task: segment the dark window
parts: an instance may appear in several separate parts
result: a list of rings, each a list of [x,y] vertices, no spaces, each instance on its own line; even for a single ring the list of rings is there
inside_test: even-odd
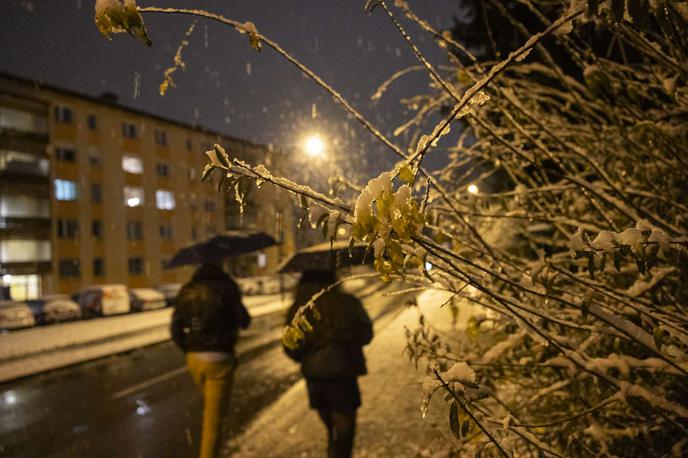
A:
[[[284,240],[284,214],[280,211],[275,211],[275,226],[276,242],[280,243]]]
[[[55,148],[55,156],[57,160],[68,162],[76,162],[76,153],[74,149],[70,148]]]
[[[210,200],[206,200],[204,206],[205,204],[205,210],[208,212],[214,212],[216,208],[215,203],[214,201]]]
[[[130,275],[139,275],[143,274],[144,270],[144,263],[142,257],[130,257],[128,260],[128,271]]]
[[[92,237],[96,239],[102,239],[103,232],[102,229],[102,221],[98,220],[93,220],[92,223]]]
[[[157,175],[161,177],[165,177],[169,176],[169,168],[168,164],[162,163],[157,163],[156,166],[156,171]]]
[[[71,124],[73,121],[73,114],[71,108],[62,106],[54,106],[54,117],[56,122],[60,123]]]
[[[57,234],[59,238],[70,239],[77,238],[79,233],[79,221],[74,219],[57,219]]]
[[[166,132],[161,130],[156,130],[155,133],[155,143],[158,145],[165,146],[167,145],[167,141]]]
[[[93,275],[96,277],[101,277],[105,275],[105,270],[104,259],[102,258],[94,258],[93,263]]]
[[[172,239],[172,226],[169,224],[163,224],[159,226],[159,230],[160,238],[164,240],[167,240]]]
[[[102,201],[102,189],[100,184],[96,183],[91,185],[91,198],[93,203],[101,203]]]
[[[187,151],[191,151],[193,146],[192,140],[191,139],[187,139],[186,141],[186,145]]]
[[[128,221],[126,226],[127,232],[127,240],[139,240],[143,239],[143,227],[141,221]]]
[[[91,150],[88,155],[89,157],[89,164],[92,166],[100,166],[101,164],[101,158],[99,152],[95,150]]]
[[[89,129],[92,130],[97,130],[97,119],[95,115],[93,114],[89,114],[87,118],[87,124]]]
[[[192,238],[194,241],[197,240],[198,235],[197,232],[197,228],[194,226],[193,225],[191,229],[192,235],[191,233]]]
[[[81,274],[80,269],[80,262],[78,259],[70,258],[60,259],[58,267],[60,277],[65,278],[69,278],[80,277]]]
[[[125,138],[129,138],[133,139],[137,138],[137,126],[131,123],[123,123],[122,125],[123,131],[123,135]]]

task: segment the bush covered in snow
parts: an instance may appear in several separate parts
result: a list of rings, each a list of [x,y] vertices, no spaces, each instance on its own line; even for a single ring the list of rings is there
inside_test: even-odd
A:
[[[434,393],[442,392],[450,405],[447,450],[485,456],[680,456],[688,453],[688,161],[688,8],[685,2],[623,0],[486,2],[500,20],[520,44],[497,60],[482,59],[447,31],[439,31],[413,13],[406,1],[368,0],[365,8],[391,18],[432,79],[434,92],[415,96],[407,108],[416,111],[411,121],[402,120],[397,133],[416,128],[414,144],[400,149],[340,95],[254,27],[198,10],[195,14],[219,20],[250,36],[250,44],[271,47],[299,67],[400,158],[396,168],[371,179],[352,201],[322,193],[233,158],[219,144],[211,151],[204,179],[219,174],[219,186],[236,193],[239,202],[251,182],[268,183],[293,191],[306,217],[315,215],[325,237],[335,237],[339,225],[351,225],[352,240],[369,243],[382,279],[400,279],[453,292],[447,306],[460,314],[464,302],[478,303],[489,312],[452,334],[441,333],[422,323],[409,333],[408,356],[427,366],[423,406]],[[414,45],[414,32],[404,30],[398,16],[403,15],[446,50],[451,66],[439,70]],[[450,165],[435,173],[421,167],[428,152],[450,155]],[[293,346],[312,324],[299,314],[284,334]],[[458,133],[451,149],[439,151],[438,140]],[[426,128],[439,113],[441,122]],[[387,83],[373,97],[380,97]]]

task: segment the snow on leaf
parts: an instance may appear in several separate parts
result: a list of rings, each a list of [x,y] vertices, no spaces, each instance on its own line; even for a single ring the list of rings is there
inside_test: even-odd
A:
[[[580,251],[584,251],[588,249],[588,247],[583,238],[583,230],[580,226],[575,234],[571,237],[567,244],[568,248],[573,252]]]
[[[148,47],[152,44],[141,16],[137,8],[135,0],[102,0],[96,0],[95,7],[95,23],[100,31],[106,38],[110,39],[110,34],[123,33],[127,33],[142,40]]]
[[[472,368],[465,362],[461,361],[454,364],[445,372],[442,375],[443,379],[448,382],[453,381],[462,382],[466,382],[474,384],[476,381],[476,375]]]
[[[591,247],[597,250],[601,250],[605,252],[609,252],[612,253],[616,247],[614,241],[616,240],[617,234],[613,232],[607,231],[601,231],[595,239],[590,243]]]
[[[627,245],[631,247],[634,253],[641,253],[642,251],[641,242],[642,244],[642,235],[641,231],[636,228],[629,228],[617,236],[617,242],[623,245]]]

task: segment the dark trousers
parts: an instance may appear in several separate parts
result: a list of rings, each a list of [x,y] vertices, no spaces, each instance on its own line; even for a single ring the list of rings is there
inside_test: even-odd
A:
[[[335,411],[329,408],[318,408],[319,415],[326,427],[328,432],[328,458],[350,458],[352,453],[354,443],[356,416],[356,411],[344,412]]]

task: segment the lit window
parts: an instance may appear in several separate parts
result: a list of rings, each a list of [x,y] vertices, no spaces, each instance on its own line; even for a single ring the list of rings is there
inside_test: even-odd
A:
[[[7,240],[0,240],[0,263],[27,262],[38,262],[49,261],[51,257],[50,240],[11,239]]]
[[[137,157],[124,155],[122,158],[122,168],[125,172],[135,174],[143,174],[143,163],[141,159]]]
[[[267,255],[263,252],[259,252],[257,255],[257,267],[260,268],[265,268],[267,265]]]
[[[137,128],[135,124],[131,123],[124,123],[122,124],[123,132],[123,137],[133,139],[137,138]]]
[[[78,198],[78,190],[76,182],[72,181],[59,179],[54,179],[55,193],[55,199],[62,201],[76,201]]]
[[[161,190],[157,190],[156,193],[156,205],[158,209],[165,210],[171,210],[175,208],[175,200],[174,195],[171,191]]]
[[[56,122],[60,123],[71,124],[73,121],[73,114],[71,108],[63,106],[54,106],[54,118]]]
[[[129,207],[136,207],[143,206],[144,202],[144,192],[143,188],[139,187],[133,187],[127,186],[123,188],[124,201],[125,205]]]
[[[7,107],[0,107],[0,128],[6,128],[16,130],[41,134],[47,134],[48,132],[47,116]]]

